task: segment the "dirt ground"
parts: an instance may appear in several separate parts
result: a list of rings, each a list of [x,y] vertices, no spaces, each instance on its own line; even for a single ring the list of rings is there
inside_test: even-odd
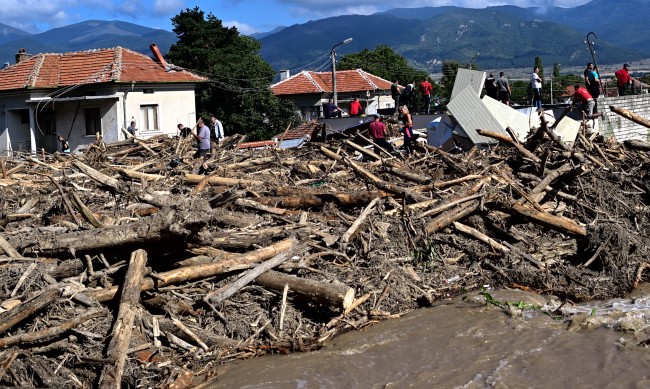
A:
[[[356,132],[338,138],[316,139],[301,148],[245,150],[236,147],[244,140],[237,135],[214,147],[206,174],[197,175],[191,140],[159,138],[108,145],[97,143],[80,156],[26,155],[3,159],[0,183],[0,254],[2,296],[0,303],[0,385],[18,387],[106,387],[112,374],[126,387],[191,387],[217,375],[221,363],[271,353],[285,353],[318,348],[325,340],[484,286],[517,288],[559,296],[568,302],[623,296],[634,290],[639,281],[647,280],[650,227],[650,152],[583,134],[575,145],[550,140],[541,129],[525,146],[529,156],[506,142],[481,150],[452,154],[421,144],[413,155],[373,154]],[[136,273],[138,255],[147,259],[141,274]],[[123,372],[113,369],[123,363]]]

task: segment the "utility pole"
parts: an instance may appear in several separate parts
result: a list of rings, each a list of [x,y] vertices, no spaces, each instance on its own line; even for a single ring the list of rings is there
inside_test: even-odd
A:
[[[351,42],[354,38],[348,38],[343,41],[338,43],[331,48],[330,56],[331,58],[332,78],[333,100],[334,105],[338,105],[337,97],[336,82],[336,71],[335,48],[341,45]]]

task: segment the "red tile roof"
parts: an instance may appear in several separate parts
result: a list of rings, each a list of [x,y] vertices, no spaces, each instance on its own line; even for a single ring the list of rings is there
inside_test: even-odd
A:
[[[322,72],[302,71],[302,72],[277,83],[271,86],[272,92],[276,95],[311,94],[332,93],[332,72]],[[337,71],[336,74],[337,93],[383,90],[390,90],[391,82],[366,72],[361,69],[352,70]]]
[[[56,88],[84,84],[112,82],[121,83],[139,82],[162,83],[204,82],[205,78],[179,68],[168,71],[159,63],[147,56],[121,47],[67,53],[45,53],[32,56],[0,71],[0,90],[10,90],[30,88]]]

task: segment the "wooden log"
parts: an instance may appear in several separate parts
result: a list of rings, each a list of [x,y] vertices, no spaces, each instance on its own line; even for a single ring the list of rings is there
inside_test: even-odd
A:
[[[149,174],[132,170],[126,169],[121,169],[120,168],[119,173],[127,177],[132,178],[138,179],[144,181],[156,181],[161,180],[165,178],[166,177],[161,175],[155,174]]]
[[[311,208],[318,208],[323,206],[328,203],[333,203],[339,206],[353,207],[360,206],[364,206],[371,202],[376,197],[385,198],[393,195],[385,191],[376,191],[349,193],[341,193],[321,191],[318,193],[302,195],[296,195],[293,190],[294,195],[290,195],[263,197],[255,198],[254,201],[264,205],[277,206],[284,208],[296,209]]]
[[[157,287],[162,287],[179,283],[189,281],[210,277],[230,271],[234,267],[241,268],[242,265],[249,265],[267,259],[294,248],[297,242],[294,238],[289,238],[262,249],[256,250],[250,253],[242,254],[239,258],[204,264],[194,265],[156,274],[155,278],[146,277],[143,282],[141,290],[144,291],[151,290]],[[112,300],[116,295],[118,288],[114,287],[84,292],[87,296],[101,302],[106,302]]]
[[[469,175],[456,179],[445,181],[440,181],[432,183],[433,184],[415,186],[410,188],[410,189],[423,192],[440,189],[466,182],[472,180],[481,179],[485,177],[484,175]]]
[[[435,153],[440,156],[447,165],[458,172],[464,176],[469,175],[466,169],[460,165],[460,163],[456,161],[452,155],[440,149],[430,145],[425,145],[426,149]]]
[[[104,316],[107,314],[106,309],[92,309],[85,312],[80,316],[65,322],[59,325],[45,329],[2,338],[0,338],[0,348],[4,348],[27,343],[27,344],[39,341],[45,341],[61,335],[83,323],[93,318]]]
[[[209,293],[204,296],[203,300],[212,304],[217,304],[229,298],[242,288],[252,282],[263,273],[285,262],[290,258],[291,252],[286,251],[258,265],[254,268],[246,272],[236,280],[225,286]]]
[[[431,177],[415,173],[402,169],[395,167],[391,166],[385,168],[386,171],[396,176],[415,183],[420,184],[427,184],[433,181]]]
[[[100,380],[100,387],[105,389],[120,388],[127,352],[131,339],[133,324],[136,316],[147,258],[147,253],[143,250],[137,250],[131,254],[129,266],[123,283],[117,317],[113,326],[111,333],[111,339],[106,352],[106,357],[110,359],[115,360],[114,364],[106,365],[103,370]]]
[[[644,141],[638,140],[626,140],[622,143],[628,148],[645,151],[650,151],[650,143]]]
[[[78,160],[74,160],[72,163],[77,169],[91,178],[103,185],[108,186],[115,190],[120,190],[120,182],[116,179],[108,176],[86,165]]]
[[[359,216],[348,229],[340,238],[340,243],[345,244],[349,243],[357,234],[362,225],[380,200],[380,198],[375,198],[362,212]]]
[[[344,143],[365,155],[370,157],[376,160],[381,160],[381,157],[372,151],[361,146],[349,140],[344,140]]]
[[[264,184],[264,181],[254,180],[241,179],[225,178],[227,177],[210,176],[206,183],[211,185],[232,186],[240,186],[244,187],[255,186],[260,186]],[[184,180],[185,184],[197,184],[201,182],[205,177],[204,175],[190,174],[186,174]]]
[[[650,120],[647,119],[629,110],[620,107],[612,106],[614,105],[608,107],[612,111],[623,117],[647,128],[650,128]]]
[[[70,194],[73,200],[81,212],[84,217],[93,227],[98,228],[103,228],[104,226],[102,222],[98,220],[89,208],[83,203],[79,197],[74,191],[70,191]]]
[[[4,237],[1,233],[0,236],[0,249],[2,249],[7,256],[14,258],[21,258],[22,256]]]
[[[295,298],[299,300],[333,308],[338,311],[345,311],[354,301],[354,289],[347,286],[339,282],[325,282],[302,278],[297,277],[274,271],[268,271],[256,278],[255,283],[282,294],[285,285],[289,286],[290,295],[294,295]]]
[[[475,194],[448,202],[442,205],[432,209],[426,211],[416,216],[415,215],[415,219],[419,219],[425,217],[438,214],[442,212],[446,211],[456,206],[465,202],[473,200],[478,199],[484,196],[483,194]]]
[[[498,242],[492,238],[484,234],[478,230],[466,225],[459,222],[453,222],[453,226],[459,231],[477,239],[491,247],[492,249],[506,253],[510,252],[510,249]]]
[[[503,134],[487,130],[477,129],[477,132],[481,135],[489,137],[496,139],[513,146],[524,156],[529,159],[537,163],[541,162],[540,158],[524,147],[519,142],[514,142],[512,138]]]
[[[221,236],[214,236],[210,244],[212,247],[234,249],[246,249],[258,245],[265,244],[272,240],[286,237],[290,234],[298,232],[301,230],[308,230],[308,226],[298,223],[286,225],[269,227],[261,229],[243,231],[234,233],[230,232],[217,232],[216,234]]]
[[[531,190],[529,194],[534,194],[543,192],[546,188],[552,182],[559,177],[573,170],[571,164],[566,163],[557,169],[551,171]]]
[[[254,200],[244,199],[240,198],[235,200],[235,204],[243,207],[250,208],[278,215],[284,215],[288,210],[276,207],[264,205]]]
[[[512,204],[512,209],[519,214],[549,227],[558,231],[582,238],[586,237],[587,233],[586,227],[581,226],[571,219],[565,217],[552,215],[546,212],[539,211],[519,203]]]
[[[42,309],[55,302],[60,294],[59,290],[55,288],[47,288],[41,292],[41,293],[8,311],[0,313],[0,334],[4,333],[15,325],[21,322]]]
[[[476,200],[471,200],[453,208],[441,214],[428,223],[425,227],[424,235],[429,235],[438,232],[452,224],[452,223],[461,219],[473,213],[480,206],[480,201]]]

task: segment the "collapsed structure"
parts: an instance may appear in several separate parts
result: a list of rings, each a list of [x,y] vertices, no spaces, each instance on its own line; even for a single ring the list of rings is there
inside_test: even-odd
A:
[[[549,126],[544,114],[526,139],[504,129],[499,114],[488,127],[463,117],[468,105],[477,104],[478,93],[463,87],[450,103],[450,114],[466,134],[480,142],[467,153],[452,153],[421,143],[415,156],[405,160],[388,153],[374,154],[363,124],[348,132],[315,137],[293,148],[242,148],[245,138],[232,135],[213,149],[208,176],[193,175],[192,140],[162,136],[94,144],[78,155],[15,153],[14,157],[0,160],[0,256],[2,295],[0,306],[0,385],[27,387],[71,387],[166,386],[182,388],[215,379],[221,363],[260,355],[315,349],[341,332],[357,329],[480,287],[514,287],[561,296],[567,302],[622,296],[647,279],[650,222],[650,145],[641,141],[621,143],[603,137],[579,123],[573,143],[564,140],[555,132],[561,121]],[[496,109],[484,101],[472,117]],[[452,137],[461,134],[454,124]]]

